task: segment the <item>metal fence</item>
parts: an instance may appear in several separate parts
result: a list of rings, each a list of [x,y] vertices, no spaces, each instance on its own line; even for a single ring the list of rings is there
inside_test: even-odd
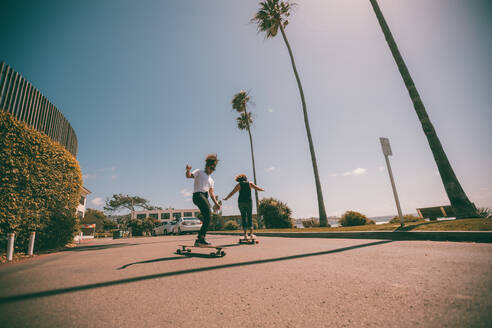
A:
[[[76,157],[78,145],[75,132],[68,121],[54,105],[28,81],[4,62],[2,61],[0,65],[0,109],[10,113],[33,128],[44,133],[53,140],[58,142]]]

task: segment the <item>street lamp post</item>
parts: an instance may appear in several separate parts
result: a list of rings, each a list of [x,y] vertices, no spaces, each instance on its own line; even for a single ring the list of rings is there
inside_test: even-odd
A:
[[[387,167],[391,183],[394,196],[400,220],[400,226],[404,228],[404,220],[401,209],[400,203],[395,184],[391,167],[389,160],[389,156],[393,155],[392,154],[392,151],[390,146],[389,139],[387,138],[380,137],[380,140]]]

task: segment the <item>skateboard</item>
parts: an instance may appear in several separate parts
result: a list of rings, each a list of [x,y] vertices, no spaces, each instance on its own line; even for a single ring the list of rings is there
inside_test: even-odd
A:
[[[250,244],[255,245],[253,244],[257,244],[260,242],[256,239],[254,238],[250,239],[252,238],[245,239],[244,237],[242,237],[239,239],[239,243],[242,244]]]
[[[191,248],[206,248],[215,249],[216,251],[209,254],[212,257],[222,257],[226,255],[226,252],[221,249],[224,249],[224,246],[219,245],[215,246],[211,245],[210,246],[204,245],[200,246],[188,245],[177,245],[181,247],[176,250],[177,255],[178,254],[183,254],[185,255],[191,253]]]

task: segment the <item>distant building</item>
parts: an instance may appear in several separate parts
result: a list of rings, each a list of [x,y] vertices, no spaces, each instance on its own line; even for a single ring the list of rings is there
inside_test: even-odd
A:
[[[163,221],[166,221],[174,219],[178,219],[182,217],[196,217],[201,212],[197,209],[181,209],[167,208],[169,209],[154,210],[150,210],[134,211],[130,214],[132,219],[144,219],[148,217],[156,219]]]

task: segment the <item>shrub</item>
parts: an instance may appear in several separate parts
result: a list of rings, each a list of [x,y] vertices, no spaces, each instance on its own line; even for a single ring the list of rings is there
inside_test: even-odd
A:
[[[424,221],[424,219],[420,217],[412,215],[404,215],[403,218],[405,223],[409,222],[413,222]],[[400,219],[399,216],[394,216],[389,222],[389,223],[394,224],[398,224],[400,223]]]
[[[290,217],[291,213],[291,209],[284,203],[280,201],[273,198],[265,198],[260,201],[258,208],[258,212],[263,216],[263,222],[266,228],[293,228],[293,221]]]
[[[140,219],[130,219],[127,223],[127,227],[131,229],[133,237],[134,236],[142,236],[144,232],[151,234],[151,233],[157,222],[159,222],[158,220],[153,218],[147,217],[148,218]]]
[[[78,163],[71,153],[58,143],[53,141],[47,136],[29,127],[24,123],[19,121],[10,114],[0,110],[0,233],[16,232],[16,248],[25,252],[30,231],[36,231],[36,249],[51,248],[62,246],[73,239],[77,226],[77,219],[74,217],[79,200],[82,183],[81,173]]]
[[[106,215],[102,211],[90,208],[88,208],[85,213],[85,214],[84,218],[80,219],[80,223],[83,224],[96,224],[96,230],[97,232],[101,232],[117,228],[117,224],[114,222],[107,219]]]
[[[224,226],[224,230],[238,230],[239,228],[239,224],[233,220],[230,220],[226,222]]]
[[[364,215],[358,212],[352,211],[348,211],[340,218],[339,223],[342,226],[350,226],[371,225],[376,223],[374,221],[369,219]]]
[[[482,218],[492,218],[492,210],[491,208],[481,207],[483,208],[478,208],[477,211],[478,216]]]
[[[302,220],[302,224],[304,228],[318,227],[320,226],[319,219],[317,218],[310,218],[306,220]]]

